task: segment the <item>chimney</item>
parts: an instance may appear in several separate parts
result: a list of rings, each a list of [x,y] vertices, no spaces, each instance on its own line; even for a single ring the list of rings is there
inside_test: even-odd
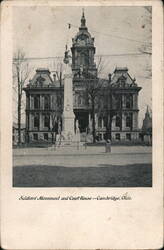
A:
[[[109,72],[108,76],[108,80],[110,84],[111,82],[111,74]]]
[[[55,83],[56,81],[56,74],[53,74],[53,79]]]

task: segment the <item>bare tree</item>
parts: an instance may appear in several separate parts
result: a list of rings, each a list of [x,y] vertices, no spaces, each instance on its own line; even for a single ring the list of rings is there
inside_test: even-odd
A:
[[[86,94],[88,101],[88,105],[90,106],[91,110],[92,128],[93,143],[95,143],[96,139],[96,126],[95,115],[97,108],[97,101],[99,97],[103,86],[104,80],[97,77],[97,75],[94,75],[88,72],[85,75],[85,81],[84,79],[85,84],[85,88]]]
[[[93,143],[95,143],[96,139],[96,127],[95,114],[97,111],[97,105],[100,94],[101,96],[101,91],[104,83],[104,79],[98,78],[99,74],[100,76],[105,67],[105,64],[101,56],[98,58],[97,59],[97,71],[93,72],[95,73],[89,71],[89,70],[87,67],[83,69],[83,67],[80,68],[79,74],[78,74],[80,78],[83,78],[85,85],[85,92],[84,96],[86,96],[87,101],[86,99],[87,104],[91,109],[92,128]]]
[[[96,140],[96,131],[95,124],[96,126],[95,118],[96,98],[99,93],[99,92],[101,88],[100,83],[99,85],[99,80],[95,78],[96,79],[88,79],[85,81],[86,85],[86,90],[89,101],[89,102],[91,105],[91,110],[92,126],[92,130],[93,140],[93,144]]]
[[[54,61],[53,64],[53,71],[55,76],[56,74],[56,82],[58,82],[60,87],[60,90],[58,94],[59,95],[53,96],[52,101],[52,105],[54,110],[51,112],[52,128],[52,143],[54,143],[54,138],[56,142],[56,135],[58,131],[59,127],[58,129],[59,122],[58,121],[60,115],[58,114],[61,112],[62,106],[62,91],[63,73],[63,64],[61,60],[57,61]],[[54,136],[54,132],[55,134],[55,139]]]
[[[52,95],[51,104],[52,102],[52,109],[53,109],[51,113],[52,129],[52,143],[54,143],[54,139],[56,142],[56,135],[59,131],[62,128],[59,128],[59,127],[61,123],[61,117],[63,106],[63,76],[64,68],[62,60],[58,60],[53,62],[53,70],[54,74],[56,77],[56,84],[60,83],[59,84],[59,88],[60,87],[59,91],[54,95]],[[55,139],[54,136],[54,132],[55,134]]]
[[[108,66],[108,62],[100,55],[96,57],[97,74],[99,78],[101,75],[102,74],[106,71],[106,67]]]
[[[18,144],[21,144],[21,127],[22,109],[23,102],[22,100],[23,88],[29,76],[30,70],[29,71],[29,66],[25,57],[25,53],[20,49],[19,48],[15,54],[14,53],[13,68],[13,85],[16,84],[16,86],[14,86],[14,88],[17,94],[17,110],[18,134]]]
[[[51,100],[52,110],[50,115],[51,115],[52,126],[51,130],[52,138],[52,142],[53,144],[55,140],[56,142],[56,138],[57,132],[58,134],[61,129],[60,127],[61,125],[61,117],[63,106],[63,91],[61,88],[58,93],[53,94]],[[55,138],[54,136],[55,134]]]
[[[53,68],[54,68],[52,72],[54,72],[55,75],[56,73],[56,78],[60,85],[61,88],[62,84],[63,78],[63,73],[64,69],[63,71],[64,68],[63,63],[60,59],[60,61],[54,61],[53,64]]]

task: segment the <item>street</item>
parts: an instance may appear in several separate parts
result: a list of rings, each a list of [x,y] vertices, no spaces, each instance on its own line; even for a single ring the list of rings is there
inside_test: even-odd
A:
[[[13,174],[13,185],[17,187],[60,187],[64,186],[77,187],[123,187],[152,186],[152,173],[151,164],[152,160],[151,147],[141,146],[112,146],[112,153],[105,153],[105,147],[101,146],[86,147],[88,148],[81,147],[80,149],[67,147],[65,148],[58,148],[55,150],[51,148],[28,148],[14,149],[13,152],[14,153],[13,162],[14,169]]]

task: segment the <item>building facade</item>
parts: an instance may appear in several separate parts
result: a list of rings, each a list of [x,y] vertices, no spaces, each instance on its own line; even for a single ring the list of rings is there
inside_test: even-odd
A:
[[[100,141],[104,140],[108,137],[115,141],[124,140],[136,140],[139,138],[138,121],[138,94],[141,89],[137,84],[135,79],[130,76],[126,67],[122,68],[116,68],[112,75],[110,73],[108,79],[102,79],[98,78],[98,71],[94,59],[96,49],[94,45],[94,39],[88,31],[85,17],[83,12],[81,20],[81,25],[77,34],[72,40],[72,48],[71,46],[72,58],[73,88],[73,104],[75,116],[75,124],[77,119],[78,120],[81,137],[87,134],[88,138],[92,135],[93,127],[93,121],[94,119],[96,134],[96,139]],[[54,142],[56,134],[61,132],[62,128],[63,98],[64,94],[63,82],[57,81],[55,75],[51,76],[49,69],[37,69],[33,78],[24,90],[26,93],[26,142]],[[91,94],[96,92],[95,97]],[[94,113],[93,110],[93,102],[94,104]]]
[[[25,90],[26,94],[26,142],[53,142],[55,133],[55,131],[58,131],[58,124],[62,123],[63,99],[63,86],[60,86],[56,80],[51,77],[48,69],[43,69],[41,68],[36,70],[36,74],[24,90]]]

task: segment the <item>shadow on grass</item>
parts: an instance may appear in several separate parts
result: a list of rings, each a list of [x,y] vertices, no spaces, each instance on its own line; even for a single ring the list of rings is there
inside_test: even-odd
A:
[[[152,168],[151,164],[135,164],[123,166],[119,166],[104,164],[100,164],[99,167],[76,167],[50,166],[46,165],[38,166],[40,165],[21,166],[13,168],[13,186],[16,187],[152,187]]]

